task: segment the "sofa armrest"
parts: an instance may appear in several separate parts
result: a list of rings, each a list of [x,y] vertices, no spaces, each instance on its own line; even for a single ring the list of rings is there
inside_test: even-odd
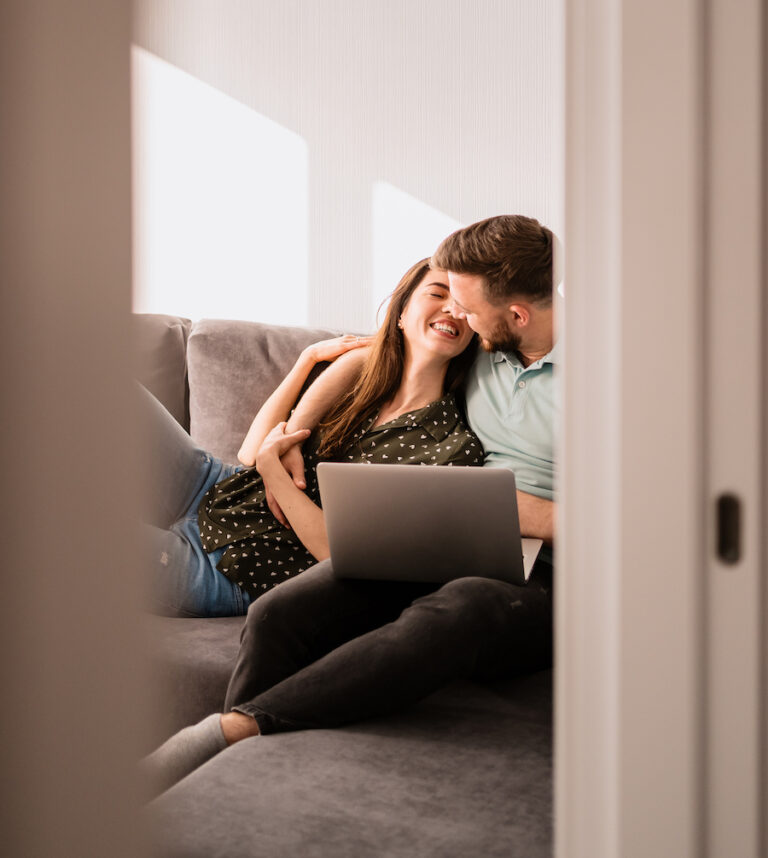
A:
[[[152,392],[184,428],[189,430],[189,398],[186,368],[186,353],[188,336],[192,325],[191,321],[182,317],[158,314],[134,314],[132,324],[134,368],[134,377]]]

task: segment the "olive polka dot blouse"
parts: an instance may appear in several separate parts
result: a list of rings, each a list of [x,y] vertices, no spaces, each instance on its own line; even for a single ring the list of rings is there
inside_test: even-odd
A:
[[[216,484],[204,497],[198,511],[198,521],[203,548],[209,553],[225,547],[217,568],[253,598],[317,562],[293,532],[283,527],[271,513],[266,502],[263,480],[255,468],[247,468]],[[483,447],[461,417],[454,395],[449,394],[442,399],[414,412],[407,413],[374,428],[375,417],[371,416],[362,423],[348,446],[335,460],[355,462],[448,465],[482,465]],[[316,475],[316,466],[320,460],[316,452],[318,442],[313,435],[305,445],[306,493],[319,506],[320,498]]]

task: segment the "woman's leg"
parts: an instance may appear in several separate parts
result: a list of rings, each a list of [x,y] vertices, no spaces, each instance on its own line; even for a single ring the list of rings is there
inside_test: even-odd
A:
[[[302,632],[284,627],[287,617],[260,615],[258,600],[250,610],[238,666],[242,675],[233,677],[225,707],[255,718],[260,733],[315,727],[330,727],[393,711],[421,699],[454,678],[477,676],[486,679],[547,667],[551,662],[551,632],[552,602],[550,590],[533,582],[524,587],[482,578],[463,578],[451,582],[413,602],[389,622],[337,645],[320,658],[305,648]],[[267,660],[278,655],[283,647],[291,654],[283,660],[283,672],[289,663],[306,665],[276,684],[261,690],[279,671],[271,673]],[[248,658],[257,666],[250,683],[243,681],[248,674]]]
[[[145,490],[140,517],[144,523],[141,531],[145,555],[144,569],[148,576],[147,597],[149,610],[165,615],[207,617],[243,615],[250,601],[249,597],[214,567],[221,552],[208,555],[202,548],[197,527],[197,509],[204,495],[211,486],[234,473],[236,468],[201,450],[158,400],[141,385],[137,385],[138,410],[146,459]]]
[[[216,557],[205,554],[199,541],[190,532],[197,522],[188,517],[167,530],[148,525],[141,525],[141,532],[145,551],[143,568],[148,577],[147,591],[148,610],[160,615],[179,617],[219,617],[244,615],[250,602],[248,595],[215,568]]]
[[[140,425],[142,450],[145,462],[141,520],[156,527],[167,529],[187,514],[193,501],[200,493],[201,487],[206,483],[211,472],[220,462],[198,447],[187,433],[157,399],[143,386],[137,384],[137,413]]]

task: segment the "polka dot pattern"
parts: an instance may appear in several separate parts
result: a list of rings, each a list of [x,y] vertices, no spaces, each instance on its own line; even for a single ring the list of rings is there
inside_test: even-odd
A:
[[[203,548],[209,552],[227,546],[217,567],[229,578],[254,598],[317,562],[293,532],[283,527],[273,516],[266,503],[263,481],[254,467],[239,472],[217,484],[205,495],[198,511],[198,521]],[[348,447],[334,460],[341,461],[430,465],[482,465],[483,450],[479,441],[464,422],[453,395],[449,394],[440,400],[414,412],[408,412],[374,429],[375,415],[362,422]],[[317,455],[317,439],[313,436],[304,446],[308,496],[320,506],[320,498],[316,475]]]

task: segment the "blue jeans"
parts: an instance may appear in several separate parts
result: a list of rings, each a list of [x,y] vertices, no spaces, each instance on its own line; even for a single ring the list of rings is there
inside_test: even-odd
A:
[[[139,385],[139,414],[148,459],[146,497],[143,505],[141,530],[145,552],[145,568],[150,574],[149,589],[150,610],[163,615],[189,617],[213,617],[245,615],[251,599],[215,567],[224,549],[208,554],[202,547],[197,526],[197,509],[204,495],[213,485],[241,469],[237,466],[227,464],[196,446],[190,437],[156,398]]]

